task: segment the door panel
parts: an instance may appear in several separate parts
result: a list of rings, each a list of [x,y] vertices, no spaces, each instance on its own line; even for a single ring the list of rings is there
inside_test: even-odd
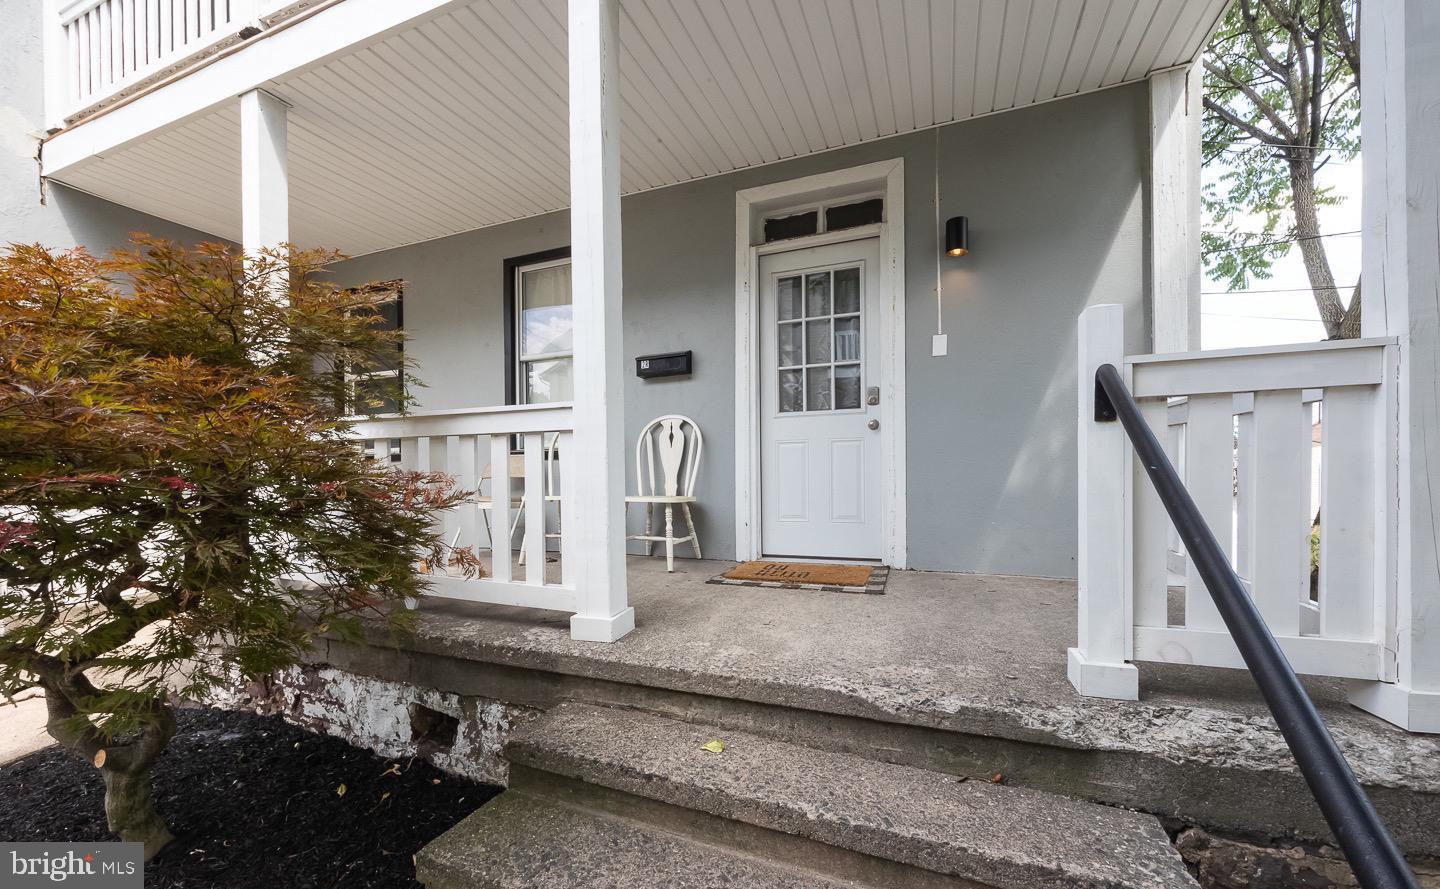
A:
[[[806,479],[808,463],[806,457],[807,441],[777,441],[774,448],[777,470],[775,474],[777,516],[784,521],[806,521]]]
[[[878,238],[766,255],[760,261],[762,552],[775,556],[874,559],[882,555],[882,529],[879,512],[882,467],[878,432],[868,425],[879,420],[880,406],[869,403],[868,393],[884,391],[872,345],[878,327],[878,301],[870,297],[878,263]]]
[[[863,522],[864,460],[864,443],[862,439],[837,439],[831,441],[831,481],[832,503],[831,520],[838,522]]]

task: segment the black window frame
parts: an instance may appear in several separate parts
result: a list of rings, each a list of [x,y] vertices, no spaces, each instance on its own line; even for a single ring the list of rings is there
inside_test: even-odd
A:
[[[506,405],[518,405],[519,382],[517,373],[519,334],[516,298],[517,271],[524,266],[572,258],[571,246],[559,247],[508,258],[503,261],[504,276],[503,287],[503,321],[506,332],[504,338],[504,378]]]

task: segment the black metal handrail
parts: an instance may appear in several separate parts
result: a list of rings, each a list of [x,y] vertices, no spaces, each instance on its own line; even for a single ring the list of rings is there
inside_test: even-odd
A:
[[[1419,889],[1412,872],[1359,783],[1281,649],[1185,487],[1114,365],[1100,365],[1095,376],[1095,421],[1121,421],[1179,535],[1270,710],[1326,820],[1361,885],[1367,889]]]

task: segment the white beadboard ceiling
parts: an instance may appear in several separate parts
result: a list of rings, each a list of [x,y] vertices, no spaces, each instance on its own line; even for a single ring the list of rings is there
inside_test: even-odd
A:
[[[621,25],[622,177],[627,194],[1117,85],[1194,59],[1228,0],[623,0]],[[364,254],[557,209],[568,205],[565,0],[474,0],[307,70],[276,79],[266,87],[292,105],[289,126],[292,239]],[[128,206],[237,241],[240,234],[239,101],[65,171],[60,181]],[[264,39],[245,52],[264,52]]]

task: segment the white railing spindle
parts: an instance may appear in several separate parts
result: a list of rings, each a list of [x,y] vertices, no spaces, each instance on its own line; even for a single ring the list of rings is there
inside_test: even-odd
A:
[[[543,585],[545,581],[546,559],[545,510],[542,449],[544,433],[530,433],[523,436],[525,503],[524,521],[525,525],[524,552],[526,560],[525,583],[533,585]]]
[[[493,434],[489,436],[491,457],[490,501],[490,534],[492,558],[492,575],[495,581],[504,583],[511,581],[511,540],[510,536],[511,520],[510,512],[512,484],[510,476],[510,436],[506,434]]]

